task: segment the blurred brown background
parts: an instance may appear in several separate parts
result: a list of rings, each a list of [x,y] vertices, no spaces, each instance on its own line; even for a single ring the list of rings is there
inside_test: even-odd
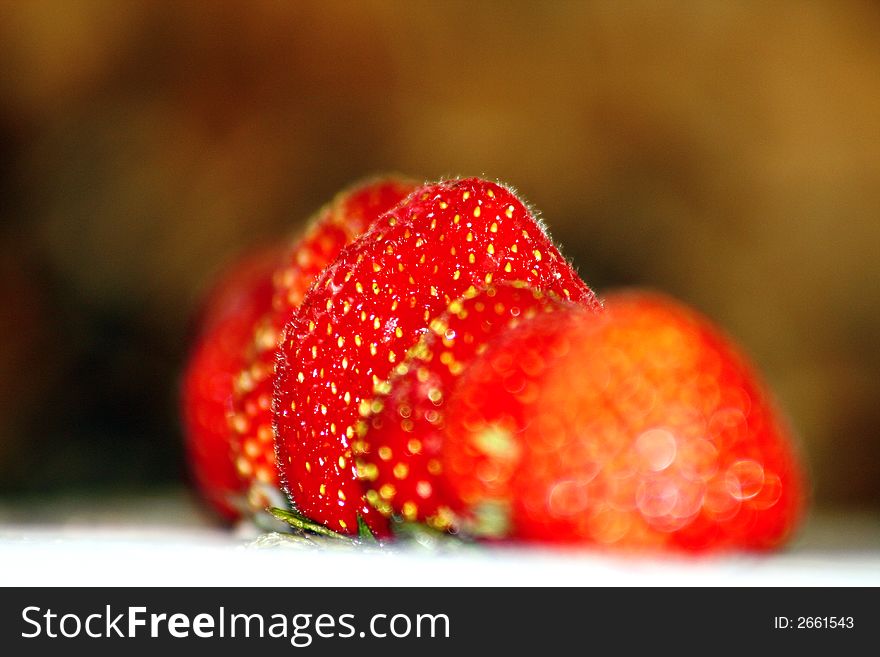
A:
[[[239,249],[290,232],[339,188],[364,174],[391,169],[431,180],[444,175],[479,174],[509,181],[543,211],[553,233],[592,285],[646,284],[664,289],[700,307],[737,337],[759,362],[803,438],[814,475],[820,505],[880,506],[880,15],[877,3],[587,2],[48,2],[0,3],[0,288],[5,307],[0,328],[0,492],[11,494],[76,487],[139,486],[175,481],[182,473],[175,405],[177,375],[185,352],[188,316],[210,275]]]

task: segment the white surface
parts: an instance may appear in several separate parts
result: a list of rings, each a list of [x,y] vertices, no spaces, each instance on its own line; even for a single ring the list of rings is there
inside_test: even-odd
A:
[[[283,541],[259,541],[208,526],[185,498],[175,493],[167,496],[0,504],[0,586],[93,585],[124,586],[197,585],[267,586],[386,585],[419,586],[493,585],[678,586],[880,586],[880,521],[874,517],[852,514],[814,517],[790,551],[766,557],[742,556],[706,559],[616,557],[587,551],[558,551],[518,548],[468,547],[442,552],[420,547],[387,549],[291,545]]]

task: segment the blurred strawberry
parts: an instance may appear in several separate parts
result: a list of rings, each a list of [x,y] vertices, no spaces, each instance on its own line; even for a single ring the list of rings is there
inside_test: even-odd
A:
[[[236,468],[247,490],[249,506],[255,510],[261,510],[272,504],[277,506],[283,504],[283,497],[278,491],[278,474],[275,459],[271,411],[272,385],[277,343],[283,326],[300,303],[316,277],[325,267],[336,259],[344,247],[365,231],[368,226],[382,214],[396,205],[415,188],[415,184],[396,177],[384,177],[361,182],[340,193],[314,216],[302,236],[296,239],[287,251],[280,266],[274,274],[274,290],[272,306],[255,324],[242,368],[236,377],[232,402],[233,413],[229,417]]]
[[[384,532],[384,522],[363,497],[352,456],[352,442],[363,438],[368,426],[359,417],[370,410],[374,396],[387,392],[387,377],[436,316],[470,289],[502,280],[520,280],[581,304],[599,306],[593,294],[558,252],[540,224],[510,189],[477,178],[425,185],[372,226],[364,236],[343,251],[339,259],[320,275],[284,331],[277,364],[273,405],[278,461],[289,497],[299,512],[340,533],[355,533],[359,514],[378,534]]]
[[[462,376],[446,407],[448,421],[441,461],[447,501],[474,529],[527,540],[690,550],[765,549],[777,547],[789,536],[799,519],[805,495],[803,479],[789,431],[774,408],[757,374],[727,337],[699,314],[668,298],[640,291],[610,295],[603,315],[570,312],[541,316],[512,330],[487,350]]]
[[[233,380],[244,364],[244,350],[252,336],[254,323],[272,306],[272,274],[280,264],[280,250],[267,248],[246,255],[231,266],[208,293],[196,321],[197,335],[183,374],[181,405],[185,444],[189,464],[197,490],[221,517],[230,521],[239,518],[243,488],[233,463],[227,417],[231,409]]]
[[[523,321],[528,321],[539,314],[572,307],[569,303],[518,283],[489,286],[477,294],[469,294],[451,304],[446,313],[431,322],[430,331],[422,335],[405,360],[396,367],[388,395],[373,402],[366,437],[358,443],[356,454],[359,475],[368,501],[385,515],[396,514],[409,521],[422,521],[436,529],[448,529],[452,521],[450,510],[444,504],[439,460],[446,423],[446,401],[460,377],[472,361],[486,350],[494,338]]]

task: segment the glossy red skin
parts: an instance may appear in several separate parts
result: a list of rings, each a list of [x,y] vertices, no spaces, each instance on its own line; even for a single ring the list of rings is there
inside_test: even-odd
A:
[[[315,215],[302,235],[291,244],[273,276],[272,306],[255,324],[243,367],[236,378],[229,422],[235,465],[246,489],[250,508],[258,511],[271,504],[277,504],[281,494],[275,492],[280,486],[276,463],[271,412],[272,384],[277,344],[284,325],[298,306],[316,277],[337,258],[344,247],[358,237],[382,214],[396,205],[416,187],[415,183],[396,177],[384,177],[361,182],[340,193]]]
[[[344,250],[339,260],[322,273],[283,333],[277,364],[273,405],[278,461],[290,500],[303,514],[343,534],[356,532],[358,513],[373,527],[379,516],[364,499],[352,456],[352,444],[367,432],[360,415],[374,396],[387,392],[387,378],[433,319],[470,288],[504,280],[522,280],[579,303],[596,306],[599,302],[559,253],[523,203],[509,189],[477,178],[426,185],[373,225],[363,237]]]
[[[197,321],[197,337],[184,369],[181,393],[181,411],[187,458],[196,489],[222,519],[232,522],[240,517],[243,487],[233,464],[227,420],[230,411],[234,377],[244,364],[244,350],[252,335],[254,323],[271,307],[273,291],[272,275],[280,263],[280,249],[266,248],[246,255],[231,266],[208,293]]]
[[[494,339],[508,330],[539,315],[570,308],[574,305],[520,284],[492,285],[476,294],[455,301],[444,314],[431,323],[430,330],[423,334],[406,359],[395,370],[388,395],[379,399],[374,412],[368,420],[368,430],[356,453],[358,471],[368,502],[385,515],[396,515],[408,521],[421,521],[438,530],[451,529],[454,515],[444,502],[447,496],[442,489],[440,457],[446,423],[446,402],[461,376],[475,359],[486,350]]]
[[[508,333],[469,368],[448,402],[448,425],[441,458],[447,502],[467,522],[479,525],[479,508],[501,510],[507,520],[503,535],[522,540],[587,544],[628,549],[662,549],[698,552],[736,549],[765,550],[782,545],[800,519],[805,495],[803,476],[790,433],[757,374],[733,343],[705,318],[676,301],[655,294],[632,292],[609,295],[603,316],[571,313],[539,318]]]

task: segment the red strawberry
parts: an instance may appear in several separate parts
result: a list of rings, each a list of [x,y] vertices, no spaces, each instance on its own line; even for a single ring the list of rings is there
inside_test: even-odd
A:
[[[529,321],[537,315],[576,306],[515,282],[511,285],[490,285],[478,294],[471,294],[453,302],[442,316],[431,322],[430,331],[422,335],[404,362],[396,367],[388,395],[372,403],[374,414],[370,420],[366,437],[358,442],[356,453],[359,474],[369,502],[386,516],[395,513],[410,521],[420,520],[437,529],[448,529],[452,523],[451,511],[444,504],[439,460],[446,420],[446,401],[459,378],[473,360],[487,349],[492,339],[523,321]]]
[[[278,476],[276,467],[271,414],[272,381],[277,343],[282,329],[294,309],[298,307],[312,282],[325,267],[336,259],[343,248],[366,230],[371,223],[398,203],[415,188],[415,184],[396,178],[381,178],[362,182],[342,192],[316,214],[304,234],[292,244],[274,276],[274,297],[272,307],[256,324],[243,368],[236,378],[230,422],[236,467],[246,487],[251,508],[262,509],[277,500]]]
[[[363,498],[352,457],[351,446],[356,437],[362,438],[367,426],[359,419],[359,409],[368,410],[374,395],[387,391],[387,377],[433,319],[470,288],[504,280],[520,280],[586,305],[598,306],[598,301],[556,249],[541,226],[511,190],[499,185],[474,178],[424,186],[373,225],[363,237],[342,252],[340,259],[321,274],[298,311],[284,329],[277,363],[273,409],[278,459],[286,489],[296,509],[314,520],[343,534],[356,532],[358,513],[378,532],[383,525]]]
[[[448,422],[441,461],[449,505],[473,518],[488,510],[507,521],[509,535],[520,539],[692,550],[773,548],[786,539],[799,517],[805,490],[790,436],[756,374],[735,347],[705,318],[666,297],[642,293],[611,295],[604,314],[558,313],[522,324],[496,343],[463,374],[447,405]]]
[[[181,410],[189,465],[198,491],[225,520],[236,520],[239,516],[239,505],[234,501],[244,492],[231,457],[227,416],[230,408],[234,378],[244,363],[244,349],[251,337],[255,321],[271,307],[272,291],[272,274],[279,265],[281,252],[276,249],[264,249],[249,254],[233,264],[209,292],[197,321],[198,333],[195,346],[186,364],[182,385]]]

